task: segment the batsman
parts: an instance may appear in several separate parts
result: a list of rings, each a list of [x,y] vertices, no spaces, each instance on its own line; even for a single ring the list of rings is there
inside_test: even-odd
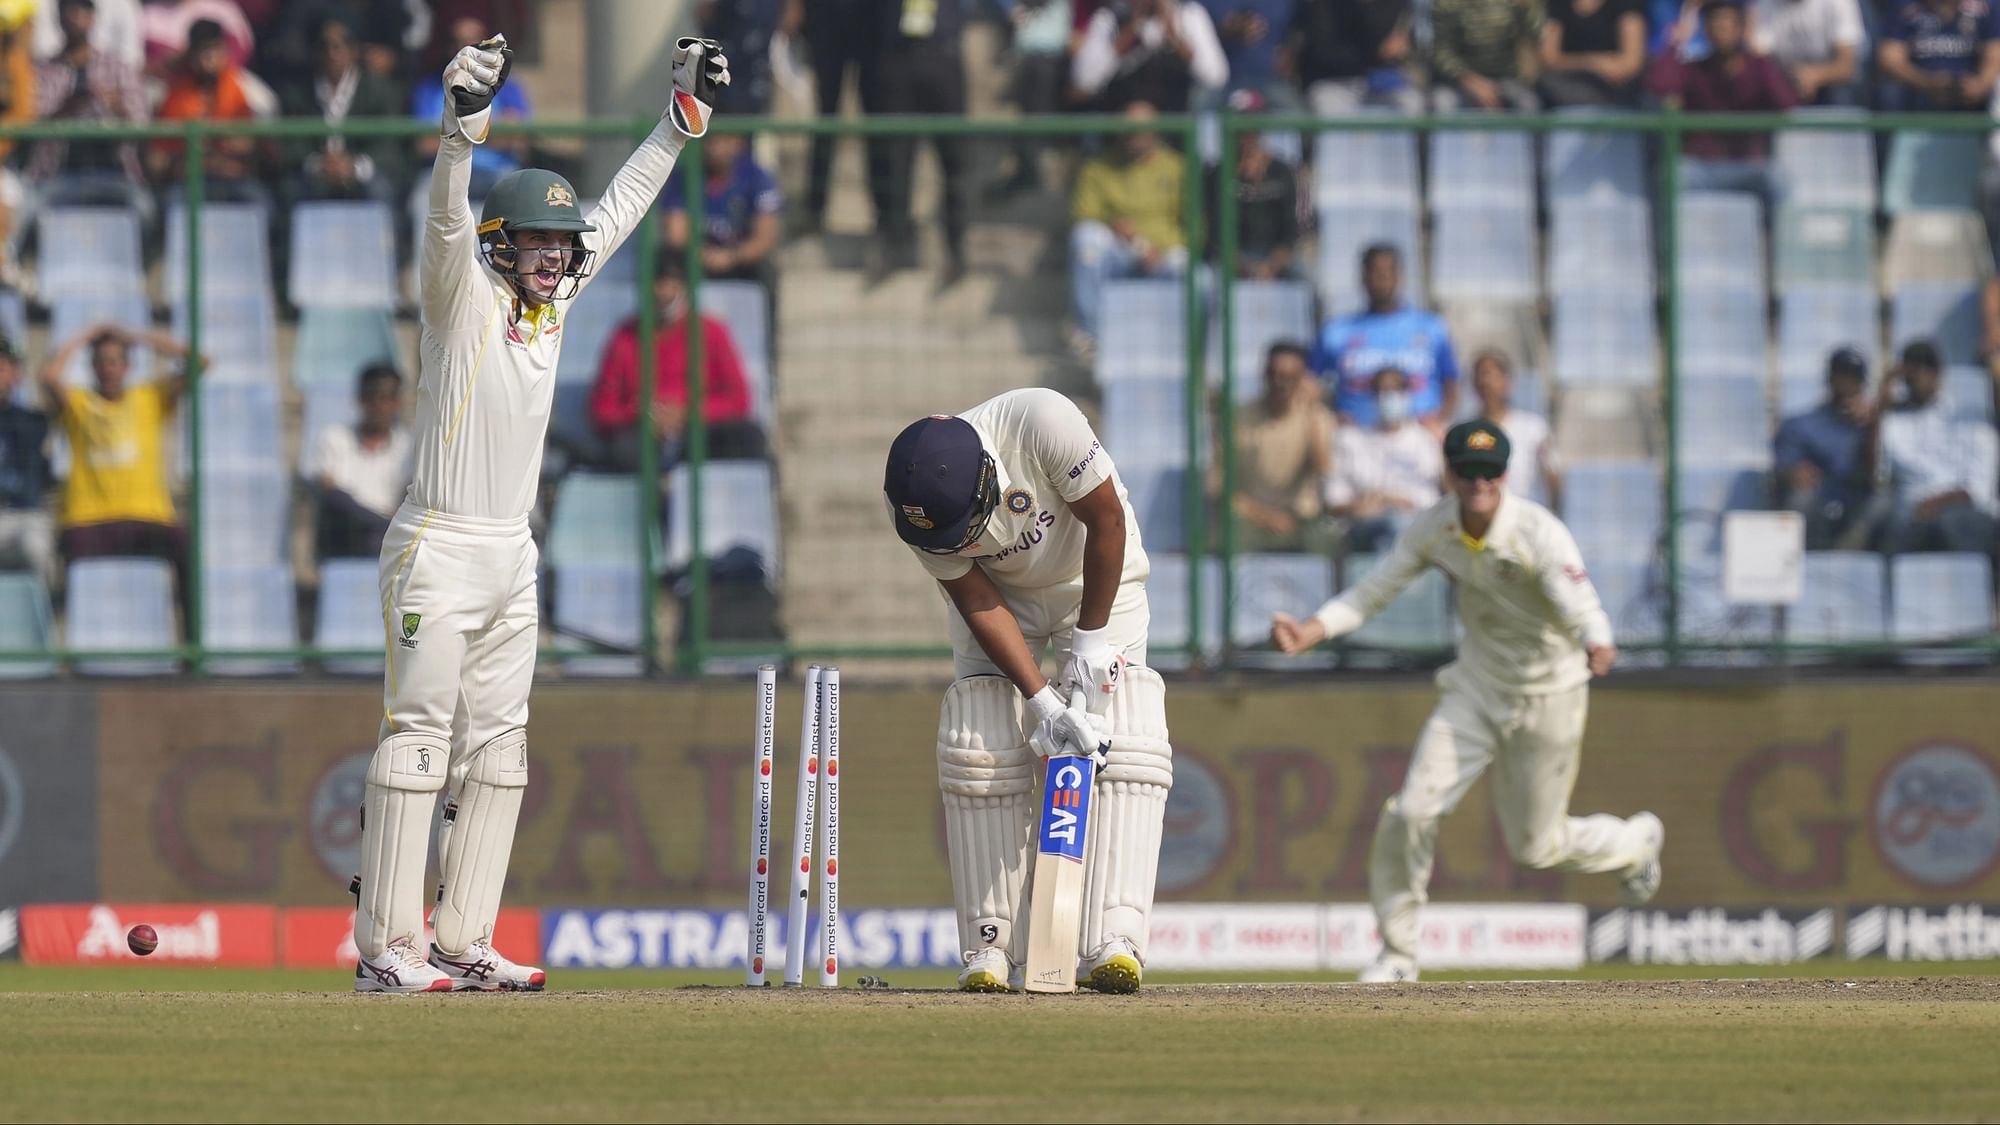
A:
[[[1477,418],[1449,429],[1442,444],[1450,494],[1417,517],[1367,577],[1302,620],[1275,613],[1271,640],[1285,654],[1296,654],[1359,628],[1427,569],[1437,568],[1455,584],[1464,635],[1456,659],[1437,674],[1442,697],[1418,737],[1402,789],[1382,807],[1369,859],[1370,888],[1382,941],[1381,954],[1359,976],[1365,984],[1416,980],[1418,944],[1440,820],[1452,811],[1482,773],[1492,769],[1492,799],[1508,847],[1517,862],[1530,868],[1615,874],[1628,907],[1648,902],[1660,886],[1663,825],[1655,814],[1570,816],[1569,802],[1578,771],[1591,677],[1607,674],[1618,656],[1610,624],[1569,530],[1551,511],[1505,488],[1510,442],[1500,425]]]
[[[1031,388],[1004,393],[957,416],[934,415],[906,427],[889,449],[884,486],[889,518],[948,600],[955,677],[942,702],[937,741],[938,769],[965,966],[958,983],[967,992],[1007,992],[1020,988],[1027,927],[1024,889],[1038,809],[1033,790],[1040,759],[1075,748],[1102,752],[1087,847],[1077,981],[1099,991],[1132,992],[1140,985],[1172,767],[1163,682],[1146,663],[1149,611],[1144,583],[1150,568],[1132,509],[1109,455],[1076,405],[1055,390]],[[1043,675],[1040,656],[1053,644],[1061,671],[1053,683]]]
[[[567,311],[598,261],[611,256],[653,205],[687,139],[705,134],[718,89],[731,81],[727,61],[712,40],[680,39],[673,54],[671,99],[658,124],[610,181],[596,206],[584,214],[569,181],[549,170],[519,169],[494,184],[475,223],[467,201],[473,147],[486,141],[494,98],[508,78],[510,51],[498,36],[460,51],[443,71],[447,98],[419,256],[421,331],[414,478],[382,546],[379,576],[386,635],[385,691],[379,743],[367,770],[355,926],[357,991],[400,993],[464,990],[541,990],[546,974],[511,961],[493,946],[494,929],[528,771],[527,719],[538,632],[538,552],[529,531]],[[440,790],[446,793],[433,943],[423,948],[427,839]]]

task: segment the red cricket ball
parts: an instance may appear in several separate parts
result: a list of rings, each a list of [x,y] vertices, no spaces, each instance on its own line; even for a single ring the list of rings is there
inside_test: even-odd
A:
[[[134,954],[141,956],[149,955],[157,949],[159,942],[158,934],[151,925],[140,924],[132,927],[128,934],[128,946]]]

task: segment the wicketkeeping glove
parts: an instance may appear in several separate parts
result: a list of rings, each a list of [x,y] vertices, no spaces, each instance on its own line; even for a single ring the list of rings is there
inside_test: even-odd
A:
[[[677,40],[672,71],[673,91],[668,113],[673,125],[687,136],[698,138],[705,134],[721,87],[729,85],[731,81],[728,61],[716,40],[684,37]]]
[[[452,112],[459,117],[468,117],[488,108],[505,82],[511,67],[511,51],[502,35],[496,35],[478,44],[462,48],[448,64],[444,72],[444,86],[451,96]]]

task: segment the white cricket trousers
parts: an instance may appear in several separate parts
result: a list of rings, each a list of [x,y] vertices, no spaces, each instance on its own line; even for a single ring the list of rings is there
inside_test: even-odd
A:
[[[453,766],[506,730],[525,727],[538,641],[538,551],[526,522],[468,519],[404,505],[393,518],[380,555],[380,585],[387,638],[382,739],[398,731],[419,731],[451,739]]]
[[[1082,588],[1080,583],[1025,591],[1002,588],[1005,603],[1016,618],[1031,652],[1039,660],[1050,643],[1066,659],[1080,606]],[[1133,665],[1146,666],[1150,611],[1143,579],[1121,582],[1107,622],[1107,640]],[[963,618],[945,595],[950,640],[954,650],[954,678],[1002,674],[987,656]]]
[[[1591,873],[1619,871],[1643,859],[1644,844],[1623,818],[1609,815],[1568,816],[1568,805],[1577,774],[1588,703],[1588,685],[1545,694],[1521,694],[1476,681],[1454,665],[1438,674],[1442,696],[1419,736],[1401,791],[1385,804],[1374,838],[1370,864],[1370,889],[1385,952],[1416,958],[1419,949],[1420,911],[1426,900],[1440,818],[1451,812],[1482,773],[1492,767],[1492,797],[1509,851],[1522,866]]]

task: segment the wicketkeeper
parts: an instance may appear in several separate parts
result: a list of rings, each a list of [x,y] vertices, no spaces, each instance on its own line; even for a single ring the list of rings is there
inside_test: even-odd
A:
[[[528,771],[526,725],[538,630],[537,553],[527,522],[536,495],[566,310],[590,278],[593,264],[612,255],[655,202],[687,138],[704,134],[718,88],[730,82],[728,63],[711,40],[681,39],[675,51],[670,105],[587,215],[566,179],[542,168],[512,172],[491,188],[476,224],[467,203],[472,147],[486,140],[493,99],[507,78],[511,54],[498,36],[459,52],[443,72],[447,100],[420,253],[421,341],[414,478],[384,542],[379,566],[387,661],[380,742],[368,769],[355,926],[357,990],[405,993],[469,989],[540,990],[546,977],[540,969],[515,964],[493,947],[493,933]],[[423,947],[426,852],[437,794],[446,791],[434,944]]]
[[[1464,637],[1456,659],[1437,674],[1442,697],[1420,735],[1401,792],[1384,804],[1369,861],[1371,894],[1383,942],[1381,954],[1359,977],[1364,983],[1416,980],[1420,923],[1440,819],[1452,811],[1481,773],[1493,768],[1492,796],[1510,852],[1525,867],[1617,874],[1622,900],[1632,906],[1650,900],[1660,885],[1663,826],[1655,814],[1569,816],[1568,805],[1578,768],[1591,676],[1607,674],[1617,657],[1611,628],[1569,530],[1547,509],[1504,488],[1510,443],[1499,425],[1480,418],[1452,427],[1443,443],[1450,494],[1420,515],[1368,577],[1302,622],[1282,613],[1274,615],[1272,641],[1293,655],[1358,628],[1426,570],[1435,566],[1455,584]]]
[[[1136,521],[1110,457],[1077,407],[1056,391],[1034,388],[1005,393],[956,416],[935,415],[906,427],[890,448],[884,486],[891,521],[948,599],[956,676],[942,703],[937,750],[954,890],[966,960],[959,986],[966,991],[1003,992],[1019,988],[1028,926],[1024,887],[1032,850],[1038,756],[1109,744],[1098,779],[1088,843],[1078,981],[1101,991],[1131,992],[1140,985],[1172,766],[1162,680],[1145,664],[1149,615],[1144,581],[1150,569]],[[1039,659],[1053,643],[1061,670],[1053,683],[1043,675]]]

